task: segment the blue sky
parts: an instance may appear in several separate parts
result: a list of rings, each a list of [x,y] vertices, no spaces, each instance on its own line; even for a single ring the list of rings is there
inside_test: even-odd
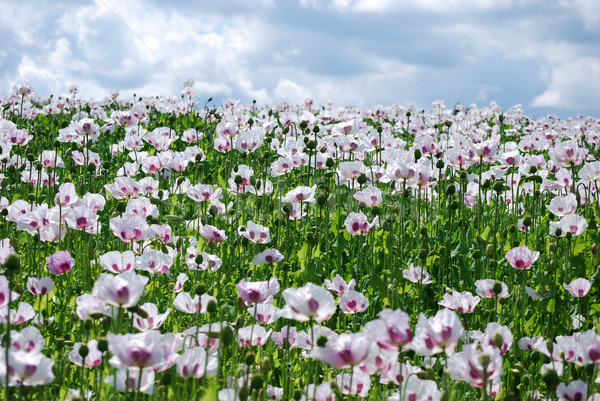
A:
[[[233,97],[248,103],[255,99],[261,104],[300,103],[309,96],[319,105],[331,101],[337,106],[353,105],[363,107],[416,104],[419,108],[430,109],[432,101],[443,100],[449,109],[457,103],[485,106],[495,100],[504,110],[520,103],[527,114],[545,115],[552,112],[563,118],[582,114],[600,117],[600,0],[236,0],[226,1],[101,0],[91,1],[64,0],[0,0],[0,90],[3,96],[10,94],[15,83],[27,81],[41,96],[66,94],[69,84],[79,85],[81,97],[103,99],[112,89],[119,89],[122,95],[180,95],[182,79],[193,78],[199,99],[213,98],[218,106],[222,98]]]

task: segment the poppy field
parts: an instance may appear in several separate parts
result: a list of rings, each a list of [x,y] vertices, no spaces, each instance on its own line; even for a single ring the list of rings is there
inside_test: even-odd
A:
[[[503,111],[497,104],[446,107],[440,100],[427,110],[398,105],[363,108],[315,103],[263,105],[228,99],[219,104],[198,101],[190,79],[178,98],[126,97],[115,91],[103,100],[81,99],[77,87],[70,87],[70,96],[41,98],[28,84],[18,84],[11,95],[0,100],[0,398],[10,400],[342,400],[432,401],[437,400],[600,400],[599,267],[597,222],[600,172],[600,119],[588,117],[527,116],[519,105]]]

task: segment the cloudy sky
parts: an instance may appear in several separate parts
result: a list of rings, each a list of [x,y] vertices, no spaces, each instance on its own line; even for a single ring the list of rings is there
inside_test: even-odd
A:
[[[528,115],[554,113],[563,118],[582,114],[600,117],[600,0],[224,0],[220,1],[162,0],[0,0],[0,91],[4,97],[11,93],[14,84],[25,80],[42,96],[65,94],[69,84],[79,85],[83,97],[101,99],[117,88],[124,95],[180,95],[182,80],[193,78],[199,99],[214,97],[217,106],[222,98],[233,97],[248,103],[255,99],[262,104],[283,101],[298,103],[311,96],[318,105],[332,100],[335,106],[355,105],[361,107],[413,103],[428,110],[435,99],[443,100],[449,109],[457,103],[485,106],[494,100],[505,109],[520,103]]]

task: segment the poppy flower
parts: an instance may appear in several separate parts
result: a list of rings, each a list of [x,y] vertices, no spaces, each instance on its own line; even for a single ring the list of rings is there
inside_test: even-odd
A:
[[[293,320],[302,321],[314,320],[317,322],[322,322],[327,320],[332,316],[336,309],[335,301],[332,295],[324,288],[309,282],[302,287],[297,289],[293,288],[288,288],[283,291],[282,295],[286,303],[285,307],[281,311],[282,316]]]

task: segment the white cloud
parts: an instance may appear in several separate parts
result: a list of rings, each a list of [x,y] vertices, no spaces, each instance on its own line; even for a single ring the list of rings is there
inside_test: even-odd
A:
[[[589,31],[594,32],[600,32],[600,0],[574,0],[572,5],[578,12],[584,23],[585,28]]]
[[[232,1],[227,8],[216,2],[191,6],[184,0],[172,2],[133,0],[98,0],[84,3],[74,0],[57,0],[53,2],[26,0],[16,3],[0,0],[6,6],[0,14],[0,36],[4,39],[0,53],[0,89],[9,94],[15,81],[28,80],[41,95],[64,93],[69,84],[80,85],[82,97],[104,98],[111,89],[120,89],[123,95],[180,95],[180,79],[194,78],[199,98],[235,97],[245,102],[273,103],[282,100],[297,103],[310,95],[318,105],[330,100],[337,104],[371,105],[415,102],[428,108],[433,100],[443,98],[447,103],[497,100],[508,107],[516,103],[529,103],[533,107],[551,107],[569,111],[584,106],[600,113],[597,71],[600,46],[595,39],[600,14],[592,12],[599,0],[560,0],[549,3],[543,0],[502,0],[492,13],[467,36],[439,64],[435,63],[498,0],[412,0],[403,2],[391,0],[301,0],[280,3],[272,0]]]
[[[289,103],[298,104],[311,95],[311,92],[309,88],[300,85],[293,81],[289,79],[280,79],[277,84],[273,92],[275,98],[280,99]]]
[[[532,107],[548,107],[586,110],[597,107],[596,105],[600,104],[600,58],[588,57],[565,62],[552,68],[547,89],[541,94],[535,97],[531,104]]]

